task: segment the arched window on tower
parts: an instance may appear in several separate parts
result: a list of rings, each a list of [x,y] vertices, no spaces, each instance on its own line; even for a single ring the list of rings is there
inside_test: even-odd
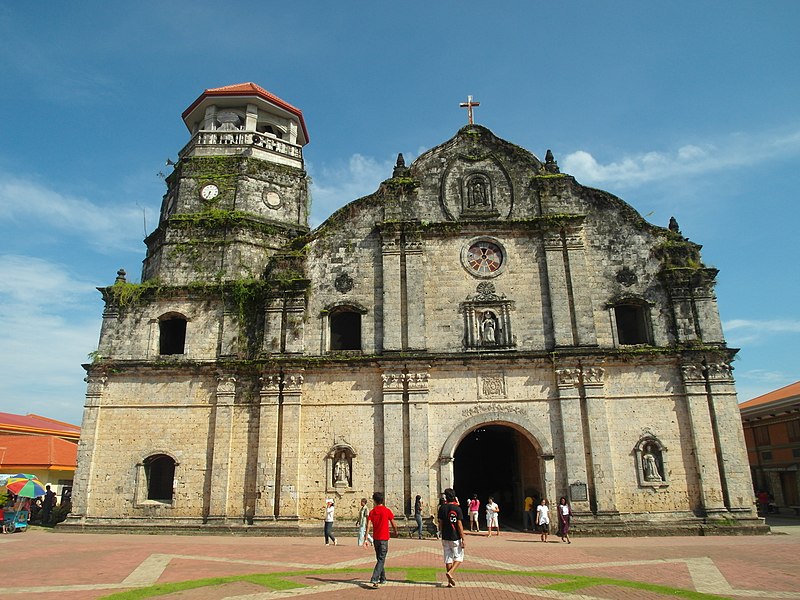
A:
[[[164,355],[176,355],[185,353],[186,328],[187,324],[186,318],[179,314],[173,313],[162,316],[159,320],[159,354]]]
[[[175,469],[176,464],[173,458],[164,454],[158,454],[149,457],[143,461],[144,473],[146,479],[147,491],[147,499],[167,503],[173,502]]]
[[[617,345],[627,345],[648,344],[652,343],[648,305],[645,301],[637,299],[629,299],[614,304],[611,309]]]

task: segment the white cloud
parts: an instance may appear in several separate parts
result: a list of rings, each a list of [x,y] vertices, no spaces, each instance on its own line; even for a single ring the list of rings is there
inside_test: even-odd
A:
[[[742,166],[752,168],[755,164],[780,157],[797,155],[800,151],[800,130],[785,134],[751,135],[737,134],[718,140],[701,144],[687,144],[673,150],[647,152],[624,157],[618,161],[602,164],[587,150],[578,150],[565,156],[561,162],[563,171],[574,176],[583,183],[621,187],[633,187],[650,182]]]
[[[336,210],[354,200],[377,190],[378,186],[382,181],[391,178],[396,159],[389,159],[382,161],[359,154],[353,154],[346,165],[338,166],[323,165],[317,172],[313,165],[307,165],[312,176],[312,226],[316,226]],[[410,165],[410,161],[406,158],[406,164]]]
[[[763,320],[741,319],[733,319],[722,323],[729,344],[733,346],[742,346],[762,343],[779,335],[800,333],[800,320],[790,319],[775,319]]]
[[[92,283],[76,279],[66,267],[37,258],[5,255],[0,257],[0,398],[0,411],[16,413],[34,412],[75,423],[79,423],[85,387],[81,365],[97,344],[102,305]]]
[[[62,194],[39,182],[0,172],[0,221],[28,224],[34,224],[38,229],[44,225],[65,233],[81,236],[86,242],[103,251],[114,250],[139,251],[141,247],[142,229],[142,212],[139,207],[100,205],[85,198]]]

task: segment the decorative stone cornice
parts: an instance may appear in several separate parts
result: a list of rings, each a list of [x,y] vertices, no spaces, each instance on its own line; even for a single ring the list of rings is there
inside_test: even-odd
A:
[[[555,373],[558,386],[561,388],[574,387],[578,385],[580,381],[580,368],[565,368],[563,369],[556,369]]]
[[[732,374],[733,368],[730,364],[724,363],[713,363],[707,365],[707,372],[709,380],[726,381],[732,381],[733,377]]]
[[[409,391],[427,391],[429,386],[429,373],[425,372],[418,372],[416,373],[410,373],[405,376],[408,386]]]
[[[234,395],[236,390],[236,378],[232,376],[224,375],[221,374],[217,376],[218,385],[217,383],[217,396],[228,395]]]
[[[684,382],[705,382],[704,373],[704,368],[702,364],[687,364],[681,366]]]
[[[383,387],[383,391],[402,391],[404,388],[404,384],[406,375],[402,373],[382,373]]]
[[[598,386],[603,385],[603,382],[605,370],[599,367],[588,367],[582,369],[583,379],[584,385],[589,386]]]

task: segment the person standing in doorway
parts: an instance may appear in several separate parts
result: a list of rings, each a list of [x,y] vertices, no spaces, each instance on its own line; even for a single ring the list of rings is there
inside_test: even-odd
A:
[[[334,514],[335,506],[332,498],[327,498],[326,503],[324,525],[324,529],[325,545],[330,545],[330,543],[337,546],[337,540],[333,534]]]
[[[371,527],[374,533],[373,541],[376,557],[376,563],[370,581],[371,587],[377,589],[380,584],[386,583],[385,562],[388,552],[388,544],[390,537],[389,529],[390,525],[396,537],[398,533],[393,512],[384,505],[384,495],[380,492],[375,492],[372,497],[375,506],[369,513],[366,534],[369,538]]]
[[[535,520],[533,509],[535,501],[532,496],[526,496],[524,500],[523,511],[523,529],[526,531],[531,531],[535,528],[534,524]]]
[[[542,542],[546,542],[549,534],[550,522],[548,502],[546,498],[542,498],[540,505],[537,508],[536,522],[540,532]]]
[[[57,494],[51,490],[50,483],[45,486],[46,491],[44,497],[42,512],[42,519],[41,523],[45,525],[49,524],[51,512],[56,507]]]
[[[356,522],[359,529],[358,538],[358,544],[360,548],[365,545],[366,540],[367,544],[371,543],[371,539],[367,539],[366,532],[369,510],[367,506],[367,499],[362,497],[358,518]]]
[[[487,536],[491,536],[492,527],[496,529],[496,533],[499,537],[499,521],[498,514],[500,510],[498,505],[494,501],[493,497],[489,497],[485,509],[486,507]]]
[[[455,587],[454,573],[463,562],[465,545],[463,523],[463,512],[456,499],[455,491],[449,488],[444,491],[446,503],[440,507],[438,515],[439,526],[442,536],[443,553],[446,571],[446,577],[448,581],[447,587]]]
[[[417,526],[416,532],[419,540],[423,539],[423,523],[422,512],[423,502],[420,495],[416,495],[414,509],[414,515]]]
[[[480,533],[479,524],[479,516],[480,502],[478,499],[477,494],[473,494],[473,495],[468,504],[468,511],[470,519],[470,530]]]
[[[570,506],[566,498],[562,496],[560,499],[557,509],[557,513],[559,521],[559,535],[564,542],[571,543],[569,536],[570,522],[572,514]]]

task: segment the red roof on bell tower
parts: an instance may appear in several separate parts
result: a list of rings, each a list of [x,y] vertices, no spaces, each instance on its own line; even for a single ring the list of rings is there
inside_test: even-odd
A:
[[[207,97],[248,96],[256,96],[281,108],[295,115],[298,119],[307,143],[310,140],[302,112],[301,110],[254,83],[249,82],[207,89],[181,114],[185,122],[186,117]]]

